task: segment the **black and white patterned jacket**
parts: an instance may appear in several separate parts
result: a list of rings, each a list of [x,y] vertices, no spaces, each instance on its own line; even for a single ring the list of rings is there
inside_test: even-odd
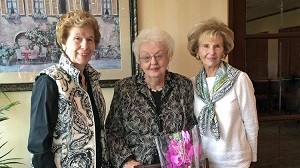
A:
[[[107,136],[110,150],[112,164],[116,167],[122,166],[130,158],[134,158],[138,161],[144,164],[151,164],[154,154],[157,152],[154,137],[164,134],[177,132],[190,127],[196,124],[194,116],[194,108],[193,103],[194,99],[193,86],[191,81],[187,78],[181,75],[167,71],[165,79],[165,86],[163,87],[161,99],[162,104],[160,108],[156,107],[155,103],[150,91],[145,83],[143,74],[141,74],[123,79],[116,84],[113,98],[106,123]]]

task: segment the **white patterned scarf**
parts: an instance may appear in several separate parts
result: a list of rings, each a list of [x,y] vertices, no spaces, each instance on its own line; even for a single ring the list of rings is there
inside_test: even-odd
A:
[[[237,69],[233,67],[227,63],[223,61],[222,61],[220,66],[216,73],[216,78],[214,82],[212,93],[210,97],[209,90],[206,80],[206,72],[204,68],[200,69],[199,73],[196,77],[196,94],[205,104],[205,105],[201,110],[198,118],[197,118],[200,128],[200,133],[203,135],[205,132],[208,123],[209,123],[210,129],[215,139],[218,140],[220,139],[220,134],[219,129],[218,118],[216,114],[214,106],[215,102],[222,98],[231,88],[234,84],[237,79],[240,70]]]

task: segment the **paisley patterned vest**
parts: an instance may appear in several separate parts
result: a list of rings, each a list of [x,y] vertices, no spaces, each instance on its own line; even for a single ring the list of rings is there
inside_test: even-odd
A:
[[[53,135],[53,152],[55,153],[55,157],[59,159],[63,168],[80,167],[86,167],[91,168],[96,167],[96,150],[95,131],[101,131],[102,158],[102,168],[108,167],[108,155],[105,149],[106,144],[106,140],[104,126],[105,108],[105,104],[100,85],[100,73],[98,72],[88,64],[85,69],[92,88],[93,95],[101,123],[101,130],[95,128],[94,114],[93,114],[91,101],[87,92],[80,86],[79,77],[79,72],[64,55],[62,55],[59,63],[42,71],[41,74],[47,74],[55,80],[59,91],[59,100],[58,105],[59,109],[57,123]]]

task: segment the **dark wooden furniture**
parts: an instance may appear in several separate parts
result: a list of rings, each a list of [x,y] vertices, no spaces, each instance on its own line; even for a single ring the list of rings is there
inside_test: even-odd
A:
[[[161,168],[161,165],[159,164],[153,164],[151,165],[143,165],[135,166],[135,168]],[[204,167],[199,167],[202,168],[209,168],[209,162],[207,157],[205,160]]]

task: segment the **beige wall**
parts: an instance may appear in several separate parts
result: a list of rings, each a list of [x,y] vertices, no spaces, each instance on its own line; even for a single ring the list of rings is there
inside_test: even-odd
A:
[[[155,26],[166,30],[173,36],[176,43],[176,48],[174,57],[170,64],[169,70],[191,77],[195,75],[201,66],[199,62],[189,55],[186,49],[186,34],[194,24],[200,21],[214,16],[219,18],[226,22],[227,22],[228,0],[148,0],[138,0],[138,13],[139,29]],[[31,92],[8,92],[7,94],[12,101],[19,101],[22,103],[6,113],[10,120],[0,123],[0,132],[4,132],[1,135],[0,144],[8,140],[9,141],[5,149],[1,149],[0,156],[4,150],[6,151],[14,147],[14,149],[9,157],[19,157],[24,158],[23,161],[26,165],[14,166],[16,168],[30,168],[30,155],[27,150],[27,141],[29,126],[29,117]],[[107,108],[109,107],[113,92],[113,88],[106,88],[102,90],[107,103]],[[4,96],[0,94],[0,106],[9,103]]]
[[[173,37],[175,41],[176,45],[175,53],[173,59],[170,64],[170,70],[176,72],[177,72],[189,77],[195,76],[200,66],[200,62],[195,59],[194,57],[190,56],[186,48],[187,42],[187,34],[194,24],[202,20],[204,20],[214,16],[220,18],[227,24],[227,13],[228,9],[227,0],[161,0],[138,0],[138,6],[139,4],[138,13],[138,21],[139,29],[156,26],[165,30],[170,33]]]

